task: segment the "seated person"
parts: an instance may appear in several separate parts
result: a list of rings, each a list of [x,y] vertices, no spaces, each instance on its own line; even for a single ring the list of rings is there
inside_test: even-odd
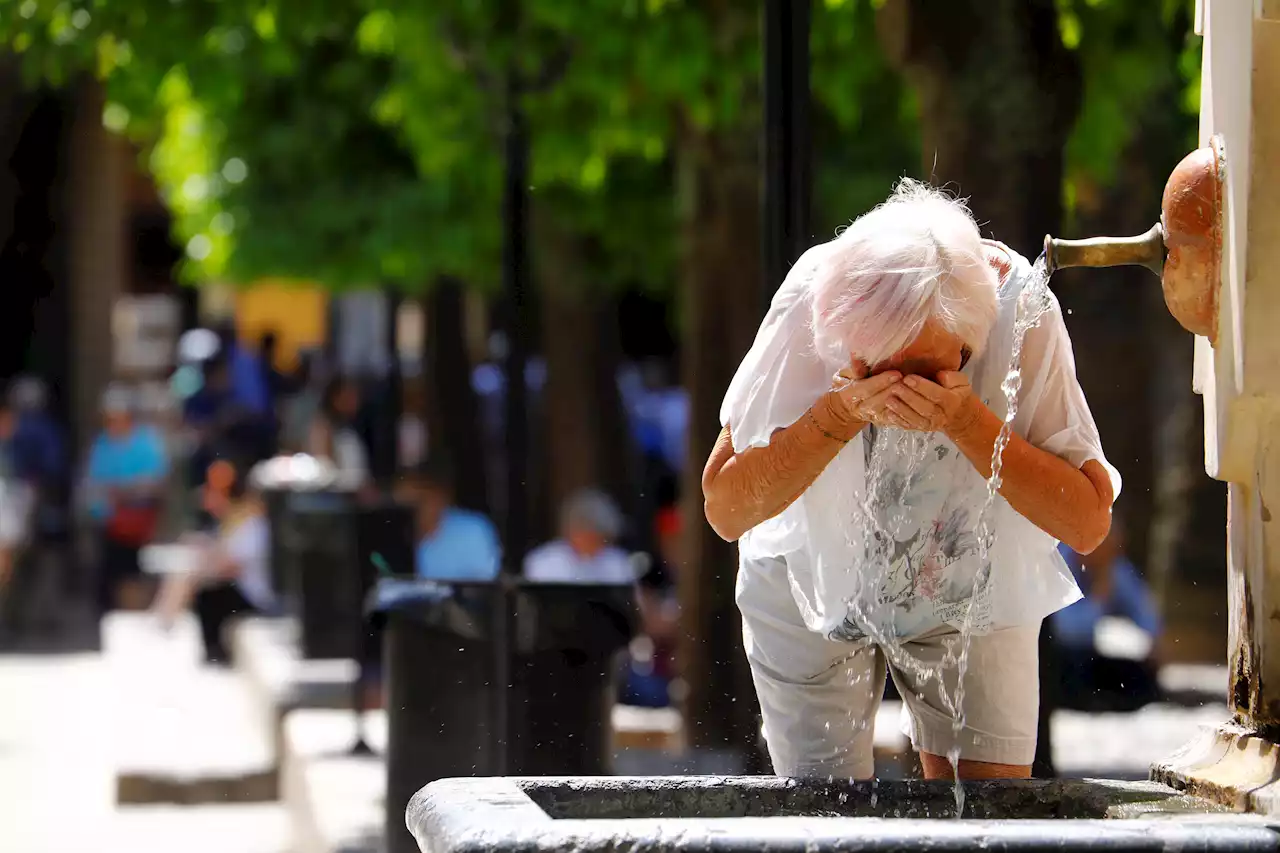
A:
[[[1110,534],[1090,555],[1081,556],[1063,545],[1060,549],[1085,597],[1053,615],[1052,629],[1063,678],[1061,707],[1097,711],[1120,711],[1135,710],[1160,698],[1156,675],[1161,623],[1152,595],[1133,564],[1123,554],[1123,527],[1118,518],[1113,521]],[[1151,652],[1144,661],[1110,657],[1099,653],[1095,643],[1095,634],[1102,619],[1109,616],[1122,617],[1132,622],[1151,638]]]
[[[402,490],[402,497],[417,505],[418,542],[416,550],[416,575],[421,578],[440,581],[490,581],[496,577],[500,569],[501,547],[498,533],[489,518],[480,513],[460,508],[454,504],[452,472],[446,464],[436,460],[425,463],[418,479]]]
[[[623,517],[608,495],[588,488],[573,495],[563,505],[560,521],[561,536],[529,552],[524,561],[523,572],[526,579],[539,582],[590,584],[632,584],[636,582],[636,570],[629,553],[613,545],[623,530]]]
[[[205,507],[218,524],[216,537],[197,535],[186,538],[198,551],[194,569],[190,574],[167,576],[157,604],[162,619],[169,624],[183,610],[192,605],[199,622],[207,663],[222,664],[229,662],[223,631],[231,617],[274,611],[277,597],[272,587],[269,570],[270,548],[270,527],[262,499],[247,488],[248,465],[234,466],[224,461],[214,462],[206,479]]]
[[[679,606],[675,573],[680,561],[678,554],[681,527],[678,506],[667,506],[659,511],[655,520],[657,546],[655,555],[647,555],[647,566],[637,579],[637,602],[641,620],[641,634],[631,643],[619,701],[624,704],[645,707],[666,707],[671,704],[670,685],[675,676],[676,652],[679,622]]]

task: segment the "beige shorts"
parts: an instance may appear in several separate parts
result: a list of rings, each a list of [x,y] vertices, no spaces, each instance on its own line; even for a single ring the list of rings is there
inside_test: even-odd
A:
[[[765,736],[776,774],[786,776],[870,779],[873,775],[873,724],[884,691],[887,668],[904,700],[903,729],[917,751],[946,756],[955,741],[952,718],[943,697],[955,697],[956,669],[948,666],[943,675],[945,695],[936,678],[923,679],[887,661],[884,651],[872,643],[835,642],[807,629],[791,595],[784,562],[776,560],[744,562],[738,577],[737,600],[744,622],[744,642],[762,712]],[[962,759],[1013,765],[1031,765],[1035,754],[1039,695],[1038,650],[1039,624],[972,637],[968,659],[963,707],[967,721],[958,738]],[[927,667],[936,667],[959,634],[953,628],[943,628],[903,642],[902,649]]]

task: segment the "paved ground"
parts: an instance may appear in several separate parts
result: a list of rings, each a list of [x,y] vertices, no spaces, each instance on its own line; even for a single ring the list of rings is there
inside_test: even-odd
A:
[[[115,808],[114,799],[113,697],[108,668],[97,654],[48,656],[24,655],[0,656],[0,850],[4,853],[69,853],[88,849],[108,853],[157,853],[181,850],[191,853],[291,853],[287,822],[282,805]],[[1054,719],[1055,753],[1063,775],[1102,775],[1142,779],[1149,764],[1186,742],[1198,726],[1226,718],[1226,707],[1215,702],[1194,709],[1155,705],[1135,714],[1115,715],[1060,714]],[[1202,678],[1215,685],[1221,676],[1215,670],[1206,670]]]
[[[287,826],[281,806],[214,806],[194,808],[144,807],[121,809],[114,808],[114,774],[111,730],[111,692],[106,668],[97,655],[0,657],[0,851],[7,853],[70,853],[89,849],[110,853],[157,853],[180,850],[192,853],[289,853]]]

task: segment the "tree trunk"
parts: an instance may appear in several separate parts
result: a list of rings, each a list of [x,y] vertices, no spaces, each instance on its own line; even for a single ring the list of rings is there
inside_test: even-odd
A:
[[[20,191],[19,182],[10,165],[10,160],[18,144],[35,101],[35,97],[24,89],[19,60],[12,56],[2,56],[0,60],[0,247],[4,246],[10,237],[14,224],[15,205]]]
[[[448,458],[455,476],[455,498],[459,506],[483,512],[489,512],[487,454],[479,417],[478,405],[471,382],[472,365],[466,347],[463,285],[456,280],[444,278],[438,281],[424,301],[425,326],[423,364],[423,374],[426,385],[426,417],[429,445],[428,456]]]
[[[1075,56],[1061,44],[1054,0],[888,0],[877,17],[877,30],[886,54],[919,93],[924,174],[937,184],[945,185],[971,200],[973,211],[986,232],[1033,258],[1040,253],[1044,235],[1060,224],[1064,145],[1079,108],[1081,82]]]
[[[710,750],[731,750],[750,757],[758,738],[753,689],[741,642],[741,622],[733,599],[737,566],[736,547],[721,540],[706,523],[702,510],[701,469],[720,430],[719,407],[737,366],[750,345],[759,321],[758,283],[761,275],[758,155],[750,134],[708,135],[691,131],[681,140],[679,168],[684,242],[681,275],[684,385],[690,397],[689,442],[683,491],[687,562],[679,577],[683,624],[689,627],[681,648],[681,667],[687,675],[686,723],[692,746]]]
[[[620,357],[615,300],[589,277],[586,254],[588,249],[580,238],[563,232],[547,216],[539,226],[539,295],[543,352],[548,373],[543,395],[544,429],[547,466],[547,494],[541,508],[549,522],[563,502],[575,491],[588,487],[601,489],[625,504],[629,490],[629,438],[617,382]]]

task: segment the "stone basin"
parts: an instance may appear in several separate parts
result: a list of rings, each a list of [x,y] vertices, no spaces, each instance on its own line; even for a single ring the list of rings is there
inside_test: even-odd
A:
[[[1214,804],[1155,783],[1072,780],[967,783],[965,820],[955,820],[954,790],[949,783],[896,781],[830,783],[763,777],[588,777],[584,778],[476,778],[439,780],[418,791],[408,806],[405,823],[424,853],[479,853],[483,851],[626,851],[630,853],[649,851],[853,851],[950,850],[1233,851],[1280,851],[1280,825],[1255,815],[1233,814]]]

